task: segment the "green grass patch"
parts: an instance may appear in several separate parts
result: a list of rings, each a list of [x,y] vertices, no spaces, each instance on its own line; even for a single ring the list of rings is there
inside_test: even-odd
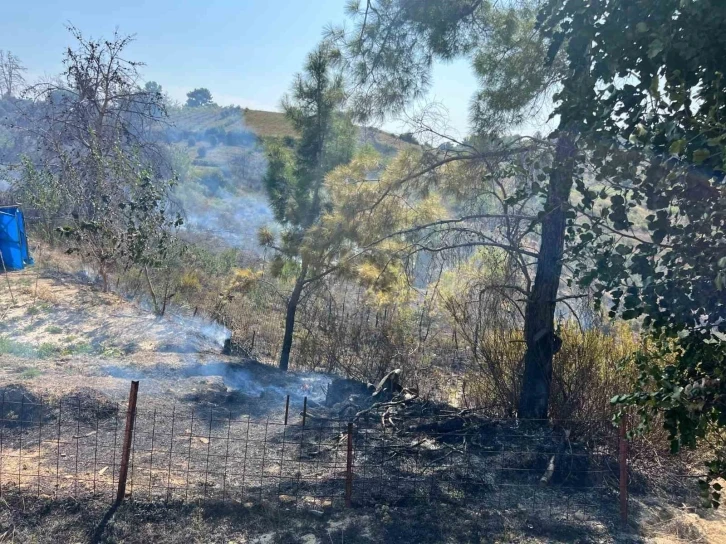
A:
[[[46,332],[50,334],[62,334],[63,330],[61,327],[53,325],[46,328]]]
[[[21,374],[21,378],[24,379],[32,379],[37,377],[41,375],[42,373],[40,370],[34,367],[32,367],[25,369]]]
[[[20,357],[34,357],[34,351],[32,347],[26,344],[14,340],[4,336],[0,336],[0,355],[12,355]]]
[[[61,349],[60,354],[66,356],[81,354],[90,354],[94,353],[94,349],[89,343],[85,342],[78,342],[80,343],[70,345],[65,347]]]
[[[42,358],[46,358],[51,357],[60,353],[60,348],[54,344],[49,342],[43,342],[37,349],[37,353],[38,357]]]
[[[126,355],[125,351],[120,347],[108,344],[102,344],[100,352],[103,357],[115,358],[120,357]]]

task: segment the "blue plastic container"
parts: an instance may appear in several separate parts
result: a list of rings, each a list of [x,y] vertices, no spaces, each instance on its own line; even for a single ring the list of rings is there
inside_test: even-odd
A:
[[[23,213],[19,207],[15,206],[9,206],[7,207],[0,207],[0,253],[2,256],[2,264],[0,264],[0,272],[3,263],[6,270],[21,270],[25,267],[34,264],[29,252]]]

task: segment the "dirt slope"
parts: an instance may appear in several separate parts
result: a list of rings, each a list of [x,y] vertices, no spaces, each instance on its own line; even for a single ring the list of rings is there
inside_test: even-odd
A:
[[[0,300],[0,383],[19,382],[40,394],[61,395],[80,387],[92,387],[121,400],[126,396],[130,379],[141,379],[141,395],[155,397],[155,401],[170,403],[194,397],[207,390],[222,391],[233,389],[253,397],[272,392],[276,405],[288,393],[295,399],[304,396],[321,399],[329,378],[313,374],[282,374],[269,367],[221,354],[223,342],[229,333],[221,326],[203,318],[187,316],[177,310],[160,319],[141,305],[114,294],[101,292],[80,274],[38,267],[8,274],[0,285],[4,292]]]

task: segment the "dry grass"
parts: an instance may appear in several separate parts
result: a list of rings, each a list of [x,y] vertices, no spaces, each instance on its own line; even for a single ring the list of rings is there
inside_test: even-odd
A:
[[[289,137],[297,138],[297,134],[289,121],[283,113],[255,110],[246,110],[244,113],[244,120],[247,126],[260,137],[272,137],[276,138]]]

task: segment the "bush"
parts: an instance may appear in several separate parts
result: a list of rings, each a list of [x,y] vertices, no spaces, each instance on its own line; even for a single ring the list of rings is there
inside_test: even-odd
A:
[[[179,281],[179,289],[184,293],[193,293],[199,291],[201,288],[201,282],[196,272],[192,271],[185,271],[182,275]]]
[[[551,389],[550,414],[553,419],[584,419],[588,420],[609,419],[613,413],[610,400],[615,395],[628,391],[634,377],[634,372],[621,364],[639,347],[638,338],[625,326],[614,327],[610,332],[594,329],[581,332],[575,323],[567,323],[560,330],[562,347],[553,360],[553,379]],[[521,379],[525,346],[521,331],[490,331],[481,338],[477,362],[466,374],[464,398],[467,407],[484,409],[495,416],[515,417],[521,386]]]

